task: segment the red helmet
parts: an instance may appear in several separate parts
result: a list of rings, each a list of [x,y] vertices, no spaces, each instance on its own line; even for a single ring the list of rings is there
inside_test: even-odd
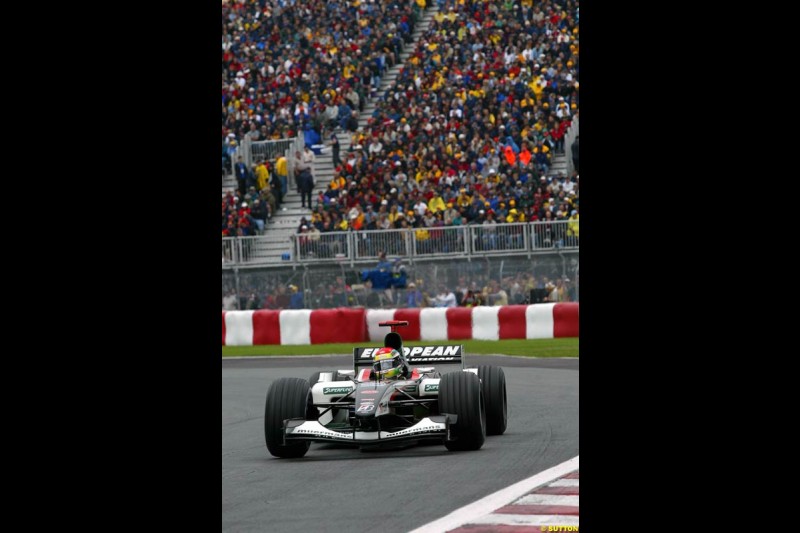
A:
[[[375,379],[379,380],[392,379],[400,379],[408,375],[408,365],[404,357],[400,351],[388,347],[384,347],[376,351],[373,358],[373,372]]]

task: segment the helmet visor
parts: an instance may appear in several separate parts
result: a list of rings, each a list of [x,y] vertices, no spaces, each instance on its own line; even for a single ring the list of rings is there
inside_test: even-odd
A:
[[[374,367],[376,372],[384,372],[390,370],[398,365],[398,358],[395,356],[394,358],[378,361],[374,363]]]

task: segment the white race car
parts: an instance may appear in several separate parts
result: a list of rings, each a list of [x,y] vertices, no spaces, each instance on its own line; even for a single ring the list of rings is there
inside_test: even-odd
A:
[[[277,457],[303,457],[312,442],[333,442],[365,447],[386,447],[433,439],[444,443],[448,450],[477,450],[483,445],[486,435],[502,435],[507,427],[507,395],[503,368],[495,366],[465,367],[462,345],[444,345],[404,347],[396,327],[408,325],[407,321],[388,321],[379,324],[393,328],[385,337],[383,348],[354,347],[354,369],[317,372],[308,380],[297,378],[281,378],[273,383],[267,393],[265,412],[265,436],[268,452]],[[443,365],[458,365],[460,370],[444,373],[436,369]]]

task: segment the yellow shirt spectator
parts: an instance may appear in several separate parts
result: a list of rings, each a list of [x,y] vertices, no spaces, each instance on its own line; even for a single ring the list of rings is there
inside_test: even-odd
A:
[[[276,171],[278,175],[282,176],[286,176],[288,174],[287,161],[286,156],[282,156],[277,159],[276,164]]]
[[[572,236],[579,237],[579,214],[577,213],[569,217],[567,235]]]
[[[445,207],[445,204],[443,200],[440,196],[436,195],[437,196],[432,197],[428,203],[428,207],[433,214],[439,211],[444,211]]]
[[[258,190],[262,190],[266,188],[269,182],[269,172],[264,163],[263,162],[257,166],[256,170],[257,184]]]
[[[534,93],[536,99],[540,101],[546,82],[542,76],[538,76],[529,84],[529,88],[530,87]]]

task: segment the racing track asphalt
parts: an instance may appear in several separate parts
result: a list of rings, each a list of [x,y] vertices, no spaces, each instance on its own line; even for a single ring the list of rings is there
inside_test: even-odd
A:
[[[475,452],[450,452],[441,444],[427,444],[394,451],[362,452],[355,448],[314,442],[303,459],[280,459],[270,456],[264,441],[263,420],[266,392],[271,382],[281,377],[309,377],[314,371],[352,368],[352,356],[280,357],[257,359],[222,359],[222,530],[233,532],[364,532],[397,533],[410,531],[489,494],[579,455],[578,438],[578,401],[579,359],[538,359],[497,356],[466,356],[467,365],[492,364],[504,367],[508,390],[508,429],[504,435],[488,437],[483,447]]]

